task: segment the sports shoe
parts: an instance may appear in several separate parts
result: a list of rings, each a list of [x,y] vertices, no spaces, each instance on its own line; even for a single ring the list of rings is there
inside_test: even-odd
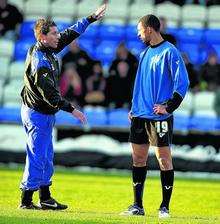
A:
[[[144,209],[139,207],[140,206],[134,205],[130,205],[132,206],[129,206],[127,210],[119,214],[122,215],[128,216],[137,215],[144,216],[145,214]]]
[[[42,209],[40,207],[34,204],[33,203],[32,201],[31,204],[28,205],[22,204],[19,205],[19,209],[30,209],[37,210]]]
[[[169,210],[165,207],[161,207],[159,210],[158,216],[160,217],[158,218],[169,218],[170,217]]]
[[[40,201],[39,204],[40,208],[44,210],[63,210],[68,208],[68,206],[60,203],[55,200],[56,199],[51,198],[45,201]]]

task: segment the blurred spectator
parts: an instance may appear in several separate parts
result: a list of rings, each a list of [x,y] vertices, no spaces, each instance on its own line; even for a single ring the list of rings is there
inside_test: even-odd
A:
[[[68,68],[70,64],[74,66],[76,69],[84,84],[86,80],[91,73],[91,72],[93,61],[88,55],[86,52],[79,48],[79,47],[76,41],[73,41],[69,46],[69,52],[68,52],[63,56],[62,61],[62,72],[64,72],[67,66]]]
[[[81,78],[80,77],[75,68],[71,65],[69,65],[65,70],[61,78],[60,83],[60,91],[62,96],[66,99],[71,102],[77,107],[82,107],[84,104],[84,98],[85,92],[83,87]]]
[[[15,39],[16,35],[16,26],[22,23],[23,21],[23,16],[16,7],[10,4],[8,4],[7,0],[0,0],[0,36],[4,36],[7,38],[11,39]]]
[[[185,63],[189,78],[190,83],[190,87],[189,87],[191,91],[195,92],[199,91],[200,86],[198,85],[200,84],[199,80],[199,76],[197,72],[194,68],[194,65],[190,63],[189,59],[186,53],[183,53],[182,56]]]
[[[88,104],[95,106],[99,105],[104,106],[105,104],[105,93],[106,81],[103,75],[103,71],[102,66],[100,61],[95,61],[92,70],[92,75],[87,79],[86,84],[87,89],[87,93],[85,97],[85,102]]]
[[[120,62],[124,62],[127,63],[128,67],[128,72],[127,76],[130,78],[131,84],[132,89],[133,87],[133,86],[137,70],[138,62],[137,58],[127,49],[124,43],[120,43],[116,50],[116,58],[113,60],[111,65],[109,71],[110,76],[113,76],[118,74],[118,65]]]
[[[162,36],[164,40],[168,41],[174,45],[176,45],[176,41],[175,37],[171,34],[168,34],[166,30],[167,28],[167,21],[165,17],[161,17],[159,18],[160,22],[160,30],[161,36]]]
[[[106,101],[108,106],[114,108],[125,107],[129,108],[132,96],[132,92],[137,69],[138,61],[134,55],[130,52],[129,52],[124,43],[121,43],[118,47],[116,51],[116,57],[113,61],[110,67],[109,72],[109,77],[107,78],[106,95]]]
[[[215,91],[218,85],[219,87],[220,83],[220,64],[218,64],[218,59],[216,54],[215,53],[211,53],[208,58],[208,60],[201,68],[200,75],[201,73],[201,80],[205,83],[207,90],[213,91],[214,89]]]
[[[124,61],[122,61],[117,64],[116,71],[118,72],[114,75],[110,75],[107,79],[106,98],[107,103],[108,107],[113,108],[119,108],[123,107],[124,108],[128,108],[130,107],[132,91],[131,81],[131,77],[129,75],[129,64]]]

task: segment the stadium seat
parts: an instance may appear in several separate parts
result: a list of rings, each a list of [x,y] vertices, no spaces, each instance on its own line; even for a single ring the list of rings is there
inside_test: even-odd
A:
[[[179,47],[180,51],[186,53],[188,55],[189,59],[192,64],[198,64],[199,62],[199,56],[200,58],[199,51],[199,47],[197,43],[183,43],[179,42]]]
[[[141,16],[155,12],[154,11],[154,6],[147,1],[143,1],[142,4],[139,0],[138,2],[134,1],[132,5],[129,7],[130,11],[129,22],[131,24],[137,25],[138,22]]]
[[[23,81],[19,80],[13,80],[7,84],[4,88],[4,99],[3,97],[4,106],[20,106],[21,104],[21,99],[20,95],[23,85]]]
[[[0,41],[0,56],[3,57],[1,56],[9,57],[9,58],[13,55],[14,49],[14,42],[10,40],[7,40],[3,38],[1,38]]]
[[[58,126],[70,126],[79,125],[80,123],[80,121],[74,117],[73,118],[72,114],[61,110],[57,113],[56,114],[56,121],[55,125]]]
[[[105,19],[105,23],[107,20],[109,24],[110,22],[110,21],[114,22],[114,20],[108,20],[113,18],[120,24],[125,24],[128,19],[128,8],[129,0],[124,0],[120,2],[120,5],[118,1],[119,0],[110,0],[108,4],[108,10],[106,12]],[[119,20],[116,20],[117,19]]]
[[[102,0],[98,0],[94,1],[91,3],[91,0],[83,0],[78,3],[78,18],[84,17],[89,15],[95,11],[101,4],[103,2]]]
[[[174,112],[174,130],[177,131],[183,132],[187,132],[189,131],[190,121],[190,111],[188,110],[184,110],[186,111],[182,110],[178,109],[178,110]]]
[[[137,35],[138,35],[137,29],[137,25],[130,25],[132,24],[128,25],[125,27],[125,36],[127,41],[137,41],[139,39]]]
[[[0,122],[3,123],[17,123],[21,124],[20,107],[20,106],[18,107],[1,107],[0,110]]]
[[[63,21],[65,22],[57,21],[55,21],[56,24],[59,31],[60,32],[64,31],[64,30],[72,25],[71,23],[67,22]]]
[[[140,40],[136,40],[138,41],[127,41],[126,44],[127,48],[138,58],[139,58],[140,54],[146,47]]]
[[[83,108],[85,109],[83,110],[87,118],[88,124],[90,126],[96,127],[99,126],[103,126],[107,125],[107,117],[106,113],[105,108],[98,108],[100,107],[95,108],[88,106]]]
[[[87,52],[91,57],[92,55],[92,57],[96,55],[95,46],[95,42],[94,44],[93,40],[91,40],[81,39],[81,36],[78,40],[78,41],[80,48]]]
[[[205,32],[205,39],[207,43],[212,45],[213,44],[219,44],[220,30],[220,29],[207,29]]]
[[[167,2],[163,3],[156,5],[155,10],[155,14],[159,17],[165,17],[167,20],[167,26],[170,27],[178,27],[179,21],[181,17],[181,7],[177,5],[170,2]]]
[[[14,61],[16,62],[12,62],[10,65],[9,69],[9,73],[10,81],[14,80],[12,79],[16,79],[22,81],[23,81],[24,72],[25,68],[25,63],[20,61]]]
[[[1,67],[0,72],[0,77],[1,83],[5,81],[7,77],[8,71],[9,66],[10,58],[6,57],[0,57],[0,69]]]
[[[33,39],[26,39],[24,40],[18,40],[15,45],[14,54],[14,59],[19,61],[23,61],[27,58],[26,57],[28,50],[31,46],[31,45],[35,43],[35,40]]]
[[[194,95],[194,104],[193,108],[194,112],[203,110],[205,111],[210,110],[214,110],[214,104],[215,94],[214,92],[204,91],[203,92],[199,92]]]
[[[51,7],[51,15],[55,22],[56,21],[63,21],[68,22],[72,21],[75,15],[76,15],[77,9],[77,0],[68,0],[68,4],[66,0],[56,0],[52,2]]]
[[[81,40],[91,40],[95,39],[95,41],[98,36],[99,36],[100,26],[96,24],[92,24],[94,25],[90,25],[86,30],[80,37]]]
[[[129,126],[128,113],[129,112],[128,109],[113,109],[108,112],[108,125],[112,126],[121,127],[127,127]]]
[[[100,39],[105,40],[121,41],[125,39],[124,36],[125,38],[125,29],[124,29],[125,27],[121,25],[106,25],[104,24],[100,26],[99,35]]]
[[[111,62],[115,56],[116,47],[118,46],[119,42],[115,41],[109,41],[105,40],[107,41],[103,41],[97,46],[95,55],[96,59],[100,60],[104,63],[107,64],[111,63]]]
[[[204,34],[204,30],[202,29],[180,28],[179,30],[178,28],[177,35],[178,39],[180,42],[189,43],[193,43],[200,44],[200,43],[202,39]]]
[[[30,20],[32,19],[34,20],[39,18],[39,16],[43,17],[47,17],[49,15],[50,1],[51,0],[38,1],[40,0],[26,0],[25,3],[24,8],[25,18]]]
[[[204,132],[212,132],[216,131],[217,127],[218,120],[216,115],[213,110],[212,112],[209,111],[196,111],[192,118],[191,117],[190,124],[190,129],[193,130],[198,130]]]
[[[182,27],[193,28],[202,28],[204,27],[207,16],[206,13],[206,7],[202,5],[187,4],[182,7]]]
[[[25,21],[21,24],[20,31],[20,35],[19,33],[20,39],[31,39],[35,38],[34,33],[34,29],[35,21]]]
[[[211,28],[216,28],[220,29],[220,6],[218,5],[215,5],[208,7],[207,18],[208,16],[208,27]]]

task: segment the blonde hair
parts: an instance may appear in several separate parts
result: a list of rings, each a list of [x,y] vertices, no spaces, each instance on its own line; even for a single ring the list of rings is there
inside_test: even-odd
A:
[[[42,34],[46,35],[50,30],[50,27],[56,26],[55,22],[49,19],[48,19],[40,18],[42,19],[38,19],[35,24],[34,31],[35,36],[37,40],[40,40],[40,35]]]

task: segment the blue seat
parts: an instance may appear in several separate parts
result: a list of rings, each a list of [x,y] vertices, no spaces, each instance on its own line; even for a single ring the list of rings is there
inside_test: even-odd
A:
[[[79,43],[80,48],[87,52],[90,56],[94,56],[95,54],[95,48],[94,50],[95,42],[94,44],[93,40],[82,39],[81,36],[78,40],[78,45]]]
[[[135,41],[127,41],[126,44],[127,48],[137,57],[139,57],[140,53],[147,47],[140,41],[142,40],[139,40]]]
[[[26,58],[27,53],[29,48],[35,43],[35,40],[33,39],[25,39],[23,40],[19,40],[15,43],[14,54],[14,59],[18,61],[24,61]]]
[[[197,64],[199,61],[199,49],[198,44],[192,43],[181,43],[180,41],[180,47],[179,47],[181,52],[185,52],[189,57],[190,62],[194,64]]]
[[[89,40],[96,39],[99,33],[100,26],[98,25],[94,25],[94,24],[90,26],[86,29],[86,30],[80,37],[80,39],[85,40],[83,39]]]
[[[118,45],[118,42],[114,41],[102,41],[97,47],[96,49],[95,58],[104,62],[109,62],[114,59],[115,55],[115,52]]]
[[[21,118],[20,112],[20,108],[8,107],[3,107],[1,108],[0,109],[0,122],[5,123],[16,123],[20,124],[22,123]]]
[[[36,38],[34,36],[34,29],[35,21],[25,21],[21,24],[20,31],[20,39],[32,39]]]
[[[119,42],[124,40],[125,38],[125,31],[124,26],[120,25],[101,25],[100,28],[99,32],[99,36],[101,40],[114,40],[119,41]]]
[[[192,29],[182,28],[178,30],[177,35],[178,38],[180,42],[189,43],[194,43],[199,44],[204,36],[204,30],[202,29]]]
[[[73,126],[80,125],[80,121],[71,115],[70,113],[60,110],[57,114],[56,112],[56,125],[60,126],[64,125],[67,126]]]
[[[190,128],[191,130],[195,130],[207,132],[212,131],[216,131],[218,120],[217,118],[213,117],[199,116],[195,116],[195,115],[191,118],[190,123]]]
[[[84,108],[84,113],[87,119],[88,123],[88,125],[94,127],[103,126],[107,125],[107,117],[106,112],[104,108]]]
[[[176,131],[187,132],[189,130],[190,120],[190,116],[188,115],[178,114],[174,114],[174,130]]]
[[[59,31],[60,32],[71,26],[71,24],[67,22],[62,22],[58,21],[60,22],[56,22],[57,27]]]
[[[212,45],[213,44],[219,44],[220,30],[220,29],[209,29],[205,31],[205,39],[207,43]]]
[[[135,25],[127,25],[125,29],[126,40],[129,41],[137,41],[138,39],[137,33],[138,34],[137,30],[137,26]]]
[[[108,114],[108,125],[112,126],[121,127],[128,127],[130,123],[129,124],[128,115],[128,111],[129,113],[128,109],[113,109],[115,110],[110,110]]]

